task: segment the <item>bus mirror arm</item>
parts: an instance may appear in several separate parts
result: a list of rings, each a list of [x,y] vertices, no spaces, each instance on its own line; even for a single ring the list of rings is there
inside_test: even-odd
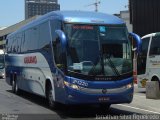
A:
[[[136,47],[131,50],[135,52],[137,49]]]
[[[64,53],[67,49],[67,41],[65,33],[61,30],[56,30],[55,32],[58,36],[62,46],[63,50]]]
[[[142,42],[140,36],[134,33],[129,33],[129,39],[131,40],[132,46],[133,49],[131,49],[135,52],[137,52],[137,54],[140,54],[142,50],[141,46],[142,48]]]

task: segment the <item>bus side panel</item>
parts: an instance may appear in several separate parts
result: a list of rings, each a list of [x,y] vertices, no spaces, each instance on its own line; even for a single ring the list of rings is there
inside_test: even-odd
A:
[[[49,71],[50,75],[46,76],[47,80],[49,78],[51,81],[52,86],[53,90],[54,97],[53,99],[57,102],[61,103],[65,103],[65,98],[64,100],[65,95],[66,91],[65,93],[64,84],[63,85],[65,77],[63,73],[63,72],[58,69],[55,64],[53,59],[52,52],[48,53],[48,52],[41,51],[41,53],[45,58],[46,62],[47,62],[49,67],[48,70],[44,70],[44,69],[43,67],[43,72],[48,71]],[[46,72],[45,74],[47,74]],[[48,87],[47,85],[46,87]]]
[[[33,93],[43,96],[45,96],[45,89],[43,87],[44,85],[42,84],[46,81],[43,80],[45,80],[45,76],[41,70],[36,68],[23,68],[21,72],[18,77],[18,84],[20,89]]]
[[[46,78],[51,78],[52,80],[52,75],[47,61],[46,61],[44,56],[40,53],[29,53],[31,54],[8,55],[7,59],[6,60],[7,66],[6,68],[7,78],[6,80],[9,85],[11,85],[10,82],[11,84],[10,80],[13,78],[11,77],[14,73],[17,76],[18,86],[20,89],[33,93],[43,96],[45,96],[45,88]]]
[[[11,64],[13,60],[11,59],[10,55],[6,54],[5,57],[5,71],[6,77],[6,81],[9,85],[13,85],[12,84],[13,75],[12,77],[13,71],[16,71],[14,69],[16,68],[12,67],[12,64]]]
[[[148,74],[149,78],[148,76],[149,80],[149,81],[154,80],[153,77],[157,77],[159,81],[160,79],[160,67],[159,69],[160,65],[160,55],[154,55],[156,56],[152,56],[148,58],[148,62],[149,60],[148,65]]]

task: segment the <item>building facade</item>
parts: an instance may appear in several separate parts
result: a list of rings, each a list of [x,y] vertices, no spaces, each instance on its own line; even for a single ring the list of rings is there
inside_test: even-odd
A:
[[[131,23],[130,22],[130,15],[128,10],[124,11],[120,11],[120,18],[124,20],[126,22],[126,26],[127,26],[129,32],[133,32],[133,27]]]
[[[129,10],[124,10],[126,11],[120,11],[120,14],[113,14],[116,16],[124,20],[128,29],[129,32],[133,32],[133,27],[131,23],[130,22],[130,15]]]
[[[141,36],[155,32],[160,32],[160,0],[129,0],[130,16],[130,21],[133,25],[133,32],[134,32],[140,35]]]
[[[36,15],[43,15],[49,12],[57,10],[60,10],[60,5],[58,4],[58,0],[25,0],[25,19],[27,19]]]

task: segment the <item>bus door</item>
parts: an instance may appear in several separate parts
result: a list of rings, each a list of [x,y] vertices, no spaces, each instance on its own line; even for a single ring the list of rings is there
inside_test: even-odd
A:
[[[146,81],[148,81],[147,70],[147,65],[148,61],[147,63],[148,59],[147,60],[148,56],[149,52],[148,54],[149,45],[151,37],[146,37],[148,38],[143,38],[142,41],[142,50],[141,54],[138,55],[137,62],[137,71],[138,77],[137,75],[138,87],[141,88],[145,88],[146,84]]]
[[[51,20],[52,36],[53,34],[52,39],[53,37],[52,42],[52,50],[54,66],[53,75],[55,91],[55,97],[56,101],[59,101],[63,103],[64,101],[63,96],[65,96],[64,81],[66,73],[67,70],[65,69],[67,68],[66,65],[66,52],[65,48],[63,44],[65,40],[63,42],[64,35],[63,31],[60,29],[62,29],[61,22],[57,20],[53,20],[52,22]],[[59,94],[60,93],[62,94]]]

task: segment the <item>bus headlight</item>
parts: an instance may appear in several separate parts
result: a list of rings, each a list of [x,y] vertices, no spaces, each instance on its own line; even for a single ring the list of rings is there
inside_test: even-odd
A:
[[[77,85],[73,84],[71,84],[70,87],[74,89],[79,90],[79,87]]]
[[[64,85],[73,89],[79,90],[83,87],[77,86],[79,85],[72,84],[68,82],[64,81]]]
[[[133,87],[133,84],[131,83],[129,84],[128,85],[127,83],[126,88],[129,89]]]
[[[64,85],[69,87],[70,85],[70,83],[69,83],[65,81],[64,80]]]

